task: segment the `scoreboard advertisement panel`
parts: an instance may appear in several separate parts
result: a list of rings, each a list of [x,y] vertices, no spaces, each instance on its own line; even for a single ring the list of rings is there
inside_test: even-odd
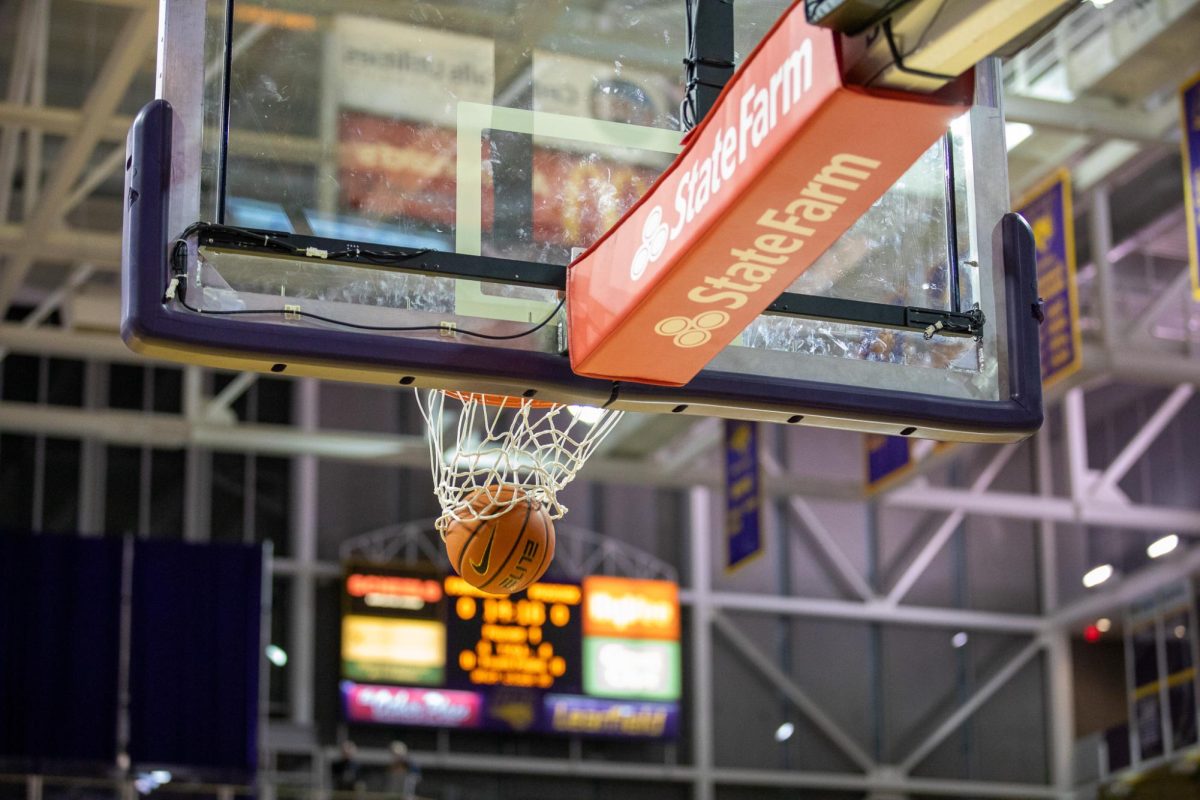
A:
[[[520,598],[486,595],[459,578],[407,568],[351,566],[347,568],[343,596],[341,693],[346,721],[357,723],[617,737],[664,738],[678,735],[681,668],[678,587],[672,582],[591,576],[578,583],[535,583]]]
[[[352,568],[347,571],[343,601],[342,632],[342,676],[352,680],[440,687],[444,679],[446,629],[440,609],[444,593],[440,576],[433,573],[407,572],[373,569],[369,572]]]

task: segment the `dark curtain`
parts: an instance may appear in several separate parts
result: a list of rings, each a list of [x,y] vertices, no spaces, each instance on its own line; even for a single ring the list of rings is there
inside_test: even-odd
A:
[[[189,765],[204,771],[246,776],[256,768],[260,646],[260,615],[263,557],[261,547],[219,544],[193,545],[168,541],[140,541],[134,563],[130,689],[131,756],[135,764]]]
[[[0,757],[18,768],[41,771],[47,762],[114,763],[116,752],[122,541],[0,532]]]

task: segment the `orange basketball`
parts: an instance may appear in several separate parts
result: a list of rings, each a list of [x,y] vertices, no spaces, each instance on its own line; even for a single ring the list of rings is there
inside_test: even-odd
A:
[[[554,526],[547,511],[539,500],[525,497],[519,488],[508,486],[489,486],[474,491],[464,504],[480,514],[489,514],[498,504],[506,504],[516,498],[507,511],[492,519],[463,522],[451,519],[445,527],[443,538],[451,565],[460,576],[476,588],[489,593],[505,595],[522,590],[541,577],[552,562],[555,548]]]

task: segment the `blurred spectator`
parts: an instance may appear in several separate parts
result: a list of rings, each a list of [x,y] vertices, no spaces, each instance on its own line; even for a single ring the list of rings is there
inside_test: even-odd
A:
[[[415,796],[416,787],[420,777],[419,769],[410,761],[406,744],[399,741],[393,741],[390,746],[392,758],[388,776],[388,791],[393,794],[397,794],[404,800],[412,800]]]
[[[334,789],[338,791],[360,791],[364,789],[365,785],[361,777],[361,769],[357,757],[357,747],[352,740],[344,740],[341,746],[341,756],[333,765],[333,777]]]

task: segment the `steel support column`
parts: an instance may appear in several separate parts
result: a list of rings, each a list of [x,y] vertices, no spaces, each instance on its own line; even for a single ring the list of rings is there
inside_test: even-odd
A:
[[[299,568],[291,582],[289,665],[292,674],[289,686],[290,718],[296,725],[308,727],[314,723],[313,708],[315,661],[315,642],[313,628],[315,616],[315,578],[312,568],[317,558],[318,498],[318,457],[310,454],[296,457],[293,462],[291,532],[292,558]],[[319,381],[307,377],[295,383],[294,424],[301,434],[315,432],[319,425]]]
[[[713,545],[711,491],[704,488],[693,488],[688,495],[689,510],[690,576],[692,602],[691,615],[691,649],[693,736],[694,791],[692,800],[714,800],[712,773],[714,766],[714,751],[712,699],[714,687],[712,668],[713,649],[712,645],[711,564],[711,553]]]
[[[184,510],[184,540],[196,542],[206,541],[210,538],[212,458],[211,452],[191,444],[185,449]],[[197,420],[204,403],[204,386],[207,374],[197,366],[186,366],[183,371],[183,408],[185,417],[190,420]]]
[[[1110,254],[1113,248],[1110,198],[1107,186],[1101,185],[1091,191],[1090,227],[1092,260],[1097,272],[1096,293],[1101,341],[1108,352],[1113,352],[1118,328],[1115,312],[1116,291],[1114,274]]]
[[[1045,634],[1045,696],[1043,704],[1047,726],[1050,780],[1062,800],[1070,798],[1073,785],[1074,710],[1072,661],[1069,636],[1064,630],[1054,630]],[[1046,519],[1039,522],[1038,538],[1040,606],[1044,615],[1052,614],[1059,605],[1059,596],[1056,527],[1054,521]],[[1053,461],[1049,423],[1045,423],[1034,439],[1035,471],[1038,493],[1045,498],[1053,495]]]

